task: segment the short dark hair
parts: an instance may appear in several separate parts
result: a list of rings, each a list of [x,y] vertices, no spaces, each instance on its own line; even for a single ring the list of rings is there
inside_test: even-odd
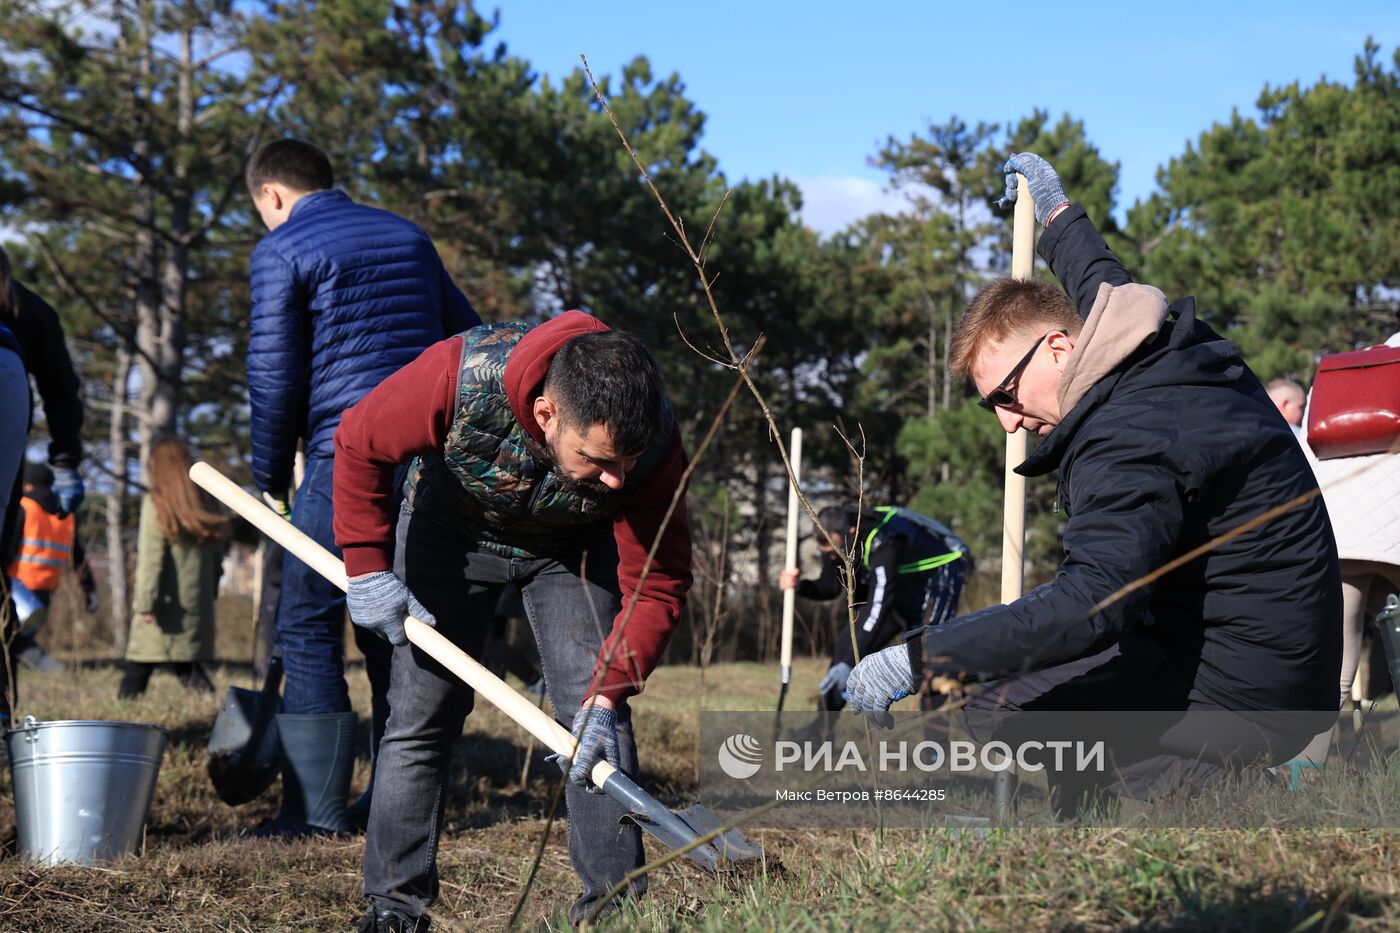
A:
[[[545,377],[543,391],[556,405],[561,425],[586,430],[597,425],[604,426],[616,451],[623,456],[639,455],[649,447],[660,431],[663,400],[662,378],[657,363],[640,339],[624,330],[611,330],[584,334],[571,338],[554,355]]]
[[[878,524],[880,516],[868,507],[858,511],[854,504],[828,506],[818,511],[817,516],[822,526],[839,542],[848,534],[848,529],[856,526],[861,534],[867,533]],[[821,534],[814,529],[814,536],[819,542],[823,541]]]
[[[998,343],[1017,333],[1051,327],[1076,337],[1080,333],[1082,321],[1074,305],[1064,291],[1049,282],[1035,278],[1017,279],[1002,277],[987,285],[974,297],[957,325],[949,350],[949,365],[954,375],[969,376],[977,356],[990,344]]]
[[[297,192],[310,192],[334,188],[334,177],[330,161],[324,151],[314,145],[300,140],[287,138],[270,142],[258,149],[249,162],[245,174],[245,180],[250,192],[256,194],[263,184],[280,183]]]

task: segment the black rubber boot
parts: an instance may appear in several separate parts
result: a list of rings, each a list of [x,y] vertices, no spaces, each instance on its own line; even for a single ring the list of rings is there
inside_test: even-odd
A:
[[[123,675],[118,690],[117,699],[133,699],[143,694],[147,688],[151,675],[155,668],[155,664],[128,661],[123,664]]]
[[[202,664],[195,662],[173,664],[177,677],[182,686],[197,693],[215,693],[215,688]]]
[[[278,816],[252,834],[261,837],[345,834],[349,828],[346,818],[346,801],[353,764],[356,713],[312,715],[279,714],[276,718],[282,753],[283,804]]]

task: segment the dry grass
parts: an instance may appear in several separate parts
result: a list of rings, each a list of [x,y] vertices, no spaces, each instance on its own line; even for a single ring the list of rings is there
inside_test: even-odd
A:
[[[619,929],[913,929],[1376,930],[1400,927],[1400,852],[1394,833],[1382,831],[1057,829],[1012,831],[981,836],[956,831],[757,831],[749,833],[782,858],[788,870],[783,880],[759,877],[726,886],[687,866],[670,866],[654,876],[650,893],[613,925]],[[169,675],[157,674],[146,697],[128,704],[115,701],[117,670],[109,662],[58,675],[24,674],[25,709],[41,718],[123,719],[159,723],[172,732],[149,824],[145,854],[102,869],[38,869],[13,858],[13,832],[5,831],[11,855],[0,860],[0,930],[342,930],[359,911],[360,838],[279,843],[242,838],[240,833],[274,812],[275,794],[235,811],[216,800],[205,776],[203,744],[218,706],[217,697],[187,695]],[[442,899],[433,912],[437,930],[491,930],[503,926],[528,867],[554,778],[537,747],[529,752],[530,776],[520,782],[528,751],[517,730],[493,710],[476,712],[455,752],[446,831],[441,850]],[[748,663],[711,669],[703,681],[695,668],[662,668],[636,706],[645,782],[672,804],[684,803],[695,784],[696,709],[768,709],[776,698],[776,670]],[[524,920],[529,927],[559,928],[578,887],[568,864],[562,827],[557,826]],[[799,661],[789,703],[794,708],[809,707],[823,664]],[[226,666],[215,672],[218,686],[251,680],[246,667]],[[355,668],[350,679],[358,709],[369,705],[363,671]],[[7,773],[0,780],[0,814],[13,818]],[[368,779],[368,761],[360,761],[353,786],[358,791]]]

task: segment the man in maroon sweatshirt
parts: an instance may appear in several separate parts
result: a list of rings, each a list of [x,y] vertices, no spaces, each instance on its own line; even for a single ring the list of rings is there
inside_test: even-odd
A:
[[[381,743],[366,841],[364,895],[371,900],[361,930],[427,929],[424,913],[437,897],[436,851],[450,748],[472,706],[472,691],[408,642],[401,623],[406,612],[432,625],[467,652],[478,655],[501,587],[516,583],[538,644],[552,708],[581,741],[566,792],[571,860],[585,888],[569,912],[575,923],[643,857],[640,831],[619,824],[624,808],[592,789],[587,775],[600,758],[635,776],[637,764],[627,697],[638,692],[666,649],[692,581],[690,532],[683,496],[665,529],[662,519],[681,485],[687,458],[653,358],[638,339],[574,310],[538,327],[517,323],[480,325],[430,347],[346,412],[335,436],[334,530],[349,574],[349,606],[354,623],[378,631],[394,644],[387,729]],[[395,468],[411,461],[396,526],[391,511]],[[643,581],[645,556],[659,533],[660,547]]]

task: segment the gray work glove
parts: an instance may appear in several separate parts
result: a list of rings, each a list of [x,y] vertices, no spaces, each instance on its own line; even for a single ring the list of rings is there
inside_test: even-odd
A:
[[[832,665],[819,685],[818,693],[824,695],[834,688],[844,692],[847,687],[847,682],[852,670],[852,666],[844,662],[840,662]]]
[[[54,479],[51,491],[57,501],[57,513],[60,518],[75,513],[85,496],[85,488],[83,480],[77,469],[70,467],[53,467]]]
[[[570,783],[583,788],[589,793],[602,794],[602,790],[592,783],[591,772],[598,761],[605,760],[614,767],[621,770],[615,711],[603,706],[581,707],[574,717],[572,732],[579,745],[570,768],[568,756],[557,754],[547,757],[563,770],[567,769],[567,778]]]
[[[899,643],[863,658],[855,667],[847,681],[847,701],[852,711],[863,714],[875,724],[888,727],[892,721],[887,712],[892,703],[917,691],[919,687],[910,659],[909,643]]]
[[[1018,189],[1016,175],[1020,174],[1026,177],[1033,202],[1036,222],[1044,226],[1055,209],[1068,201],[1059,177],[1055,170],[1045,159],[1031,152],[1022,152],[1012,156],[1004,165],[1006,188],[1005,196],[997,202],[999,207],[1006,208],[1016,201]]]
[[[349,578],[347,601],[353,624],[375,632],[395,646],[402,646],[408,643],[403,622],[406,615],[410,615],[430,626],[436,626],[436,619],[418,601],[399,578],[391,571],[380,571]]]

